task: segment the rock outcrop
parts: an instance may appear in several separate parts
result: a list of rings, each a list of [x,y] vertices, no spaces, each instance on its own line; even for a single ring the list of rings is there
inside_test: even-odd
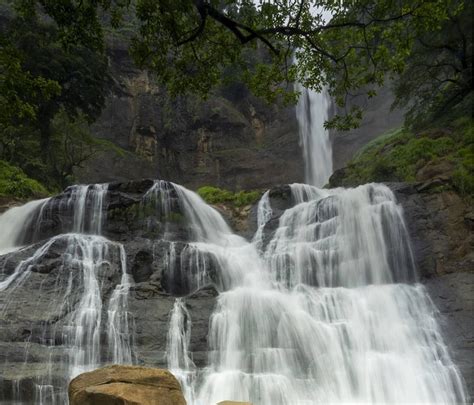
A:
[[[179,383],[173,375],[167,370],[135,366],[121,366],[113,365],[82,374],[73,379],[69,386],[69,404],[74,405],[113,405],[117,404],[130,405],[186,405]]]
[[[403,207],[408,229],[412,242],[413,251],[421,282],[426,286],[432,299],[439,311],[438,318],[447,342],[451,349],[453,360],[460,368],[469,389],[471,398],[474,398],[472,383],[474,379],[474,316],[474,226],[472,205],[450,189],[433,190],[425,183],[410,184],[398,183],[390,185]]]
[[[79,168],[76,173],[78,181],[87,183],[111,181],[123,181],[146,177],[157,177],[174,181],[192,188],[209,184],[230,189],[245,189],[266,188],[276,183],[302,181],[303,171],[302,155],[298,142],[298,129],[294,108],[268,104],[252,96],[244,85],[236,84],[218,89],[206,101],[192,96],[173,99],[167,94],[166,89],[156,84],[151,74],[138,69],[133,65],[124,40],[111,36],[108,50],[112,75],[115,85],[100,117],[93,125],[93,133],[123,149],[123,153],[116,153],[112,149],[98,154],[83,168]]]

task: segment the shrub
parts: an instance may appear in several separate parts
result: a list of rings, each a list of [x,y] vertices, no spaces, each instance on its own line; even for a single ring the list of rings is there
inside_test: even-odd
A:
[[[43,197],[49,194],[46,188],[37,181],[28,177],[21,169],[11,165],[0,159],[0,195],[20,198]]]
[[[257,201],[261,197],[261,192],[257,191],[241,191],[234,193],[228,190],[222,189],[217,187],[209,186],[202,186],[197,191],[198,195],[209,204],[225,203],[229,203],[239,207],[251,204]]]
[[[471,195],[474,191],[474,141],[473,120],[469,117],[461,117],[452,121],[449,127],[440,129],[436,128],[416,134],[407,129],[401,129],[384,134],[368,144],[357,154],[344,171],[342,177],[338,179],[336,185],[351,186],[371,182],[394,181],[402,181],[411,182],[415,181],[417,172],[428,163],[446,160],[454,164],[454,171],[450,173],[453,187],[462,195]],[[437,133],[442,135],[446,133],[450,134],[436,137]]]

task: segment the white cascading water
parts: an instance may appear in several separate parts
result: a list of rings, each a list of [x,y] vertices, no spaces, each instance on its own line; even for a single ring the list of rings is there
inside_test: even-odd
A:
[[[186,297],[177,299],[170,315],[167,357],[169,367],[181,382],[188,404],[207,405],[228,399],[251,402],[255,405],[301,405],[323,403],[453,403],[466,401],[462,378],[451,360],[436,320],[436,311],[423,286],[415,283],[415,271],[401,209],[390,190],[384,185],[371,184],[352,189],[326,190],[294,183],[290,188],[294,206],[283,213],[274,232],[264,236],[266,223],[273,220],[270,193],[264,195],[259,206],[258,231],[252,243],[234,234],[217,211],[203,202],[196,194],[172,183],[157,182],[150,190],[168,208],[177,201],[186,219],[191,242],[179,252],[172,242],[166,264],[173,268],[191,268],[192,291],[212,282],[220,291],[209,325],[209,358],[206,368],[196,369],[189,348],[193,322],[186,306]],[[70,314],[60,326],[66,351],[63,363],[66,381],[78,373],[108,362],[131,363],[133,323],[128,320],[127,297],[131,282],[126,272],[126,259],[123,245],[92,234],[72,233],[55,236],[38,248],[32,257],[21,262],[13,273],[2,279],[1,289],[7,298],[7,307],[16,304],[9,299],[19,287],[27,287],[33,268],[54,244],[65,242],[61,271],[51,276],[57,278],[56,296],[49,309],[53,318],[62,311]],[[84,193],[103,193],[97,186],[71,190],[74,213],[81,212],[82,217],[73,216],[74,228],[97,231],[97,224],[103,222],[100,213],[93,214],[104,200],[93,195],[83,197]],[[53,371],[36,380],[35,403],[66,403],[65,386],[60,391],[48,377]],[[117,285],[107,302],[101,294],[99,278],[116,276]],[[111,262],[119,264],[119,274],[107,274]],[[75,304],[69,300],[72,291],[81,291]],[[42,215],[48,216],[47,202],[39,208]],[[24,369],[31,367],[26,349]],[[99,339],[98,330],[106,332],[107,340]],[[51,354],[57,349],[51,341]]]
[[[177,298],[171,312],[167,346],[167,361],[169,369],[176,377],[181,384],[185,398],[189,400],[195,397],[195,388],[196,368],[189,354],[189,346],[192,322],[190,316],[182,299]]]
[[[34,200],[22,206],[11,208],[0,216],[0,227],[1,231],[0,236],[0,255],[2,255],[21,248],[21,243],[23,238],[23,234],[29,223],[34,217],[35,212],[50,199]]]
[[[170,366],[185,387],[188,403],[202,405],[213,404],[226,399],[248,401],[258,404],[374,403],[453,403],[465,400],[462,378],[450,358],[436,322],[436,311],[423,286],[412,282],[415,278],[413,262],[400,206],[396,204],[393,194],[386,186],[373,184],[351,189],[324,190],[294,183],[291,188],[295,206],[287,210],[279,220],[279,226],[263,253],[259,254],[255,244],[250,244],[235,236],[198,244],[203,251],[212,251],[219,263],[220,276],[226,279],[210,322],[209,343],[209,365],[204,370],[196,371],[188,358],[185,340],[190,328],[189,317],[180,301],[176,304],[171,317],[169,338]],[[209,207],[188,191],[181,188],[184,197],[195,202],[189,219],[210,217]],[[260,212],[264,216],[271,208],[267,200]],[[213,223],[219,223],[218,214],[213,210]],[[215,234],[221,235],[222,229],[216,229]],[[202,220],[192,224],[198,228]]]
[[[33,396],[35,404],[60,404],[67,403],[67,382],[81,372],[88,371],[106,363],[131,363],[132,359],[127,307],[127,297],[130,284],[129,276],[126,271],[126,257],[124,248],[120,243],[112,242],[100,235],[103,222],[103,206],[107,191],[106,183],[88,186],[80,185],[72,188],[69,198],[60,209],[69,210],[73,215],[72,233],[61,234],[51,238],[37,249],[31,257],[19,263],[14,272],[0,281],[0,291],[6,298],[1,312],[6,311],[15,304],[10,298],[16,290],[26,286],[35,267],[49,252],[53,245],[65,246],[61,256],[61,265],[56,273],[47,276],[56,278],[55,296],[51,298],[48,314],[49,319],[60,318],[66,314],[64,323],[59,326],[60,330],[45,331],[41,342],[50,347],[51,354],[64,356],[62,373],[64,377],[63,385],[59,391],[53,376],[58,363],[49,363],[49,370],[42,370],[41,376],[35,379],[35,392]],[[11,223],[10,216],[17,214],[16,222],[23,222],[17,229],[30,229],[31,222],[35,220],[39,222],[48,216],[53,200],[48,199],[29,203],[22,207],[11,209],[0,217],[0,223]],[[107,304],[104,300],[100,278],[106,276],[111,263],[118,263],[120,270],[117,283]],[[20,235],[15,235],[11,242],[3,243],[0,248],[11,250],[20,248]],[[29,349],[28,344],[25,348],[25,360],[23,367],[27,376],[29,366]],[[62,337],[60,346],[56,346],[55,339],[46,336],[54,336],[59,333]],[[107,345],[103,343],[100,335],[105,332],[107,336]],[[16,400],[23,401],[19,393]],[[41,290],[37,295],[41,298]]]
[[[296,114],[299,127],[299,138],[302,151],[305,169],[305,183],[319,187],[325,186],[333,170],[332,159],[332,147],[328,130],[324,128],[324,124],[329,118],[330,99],[326,89],[322,89],[321,94],[297,84],[296,83],[296,90],[300,92],[300,96],[296,108]]]

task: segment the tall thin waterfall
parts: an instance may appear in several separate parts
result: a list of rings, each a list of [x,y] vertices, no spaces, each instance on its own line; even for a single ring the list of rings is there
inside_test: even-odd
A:
[[[324,88],[321,93],[317,93],[302,86],[297,83],[296,88],[301,93],[296,108],[296,112],[299,128],[299,138],[303,156],[305,169],[305,182],[311,185],[321,187],[325,185],[333,171],[332,156],[332,147],[328,130],[324,128],[324,123],[328,118],[330,104],[330,100],[326,90]]]

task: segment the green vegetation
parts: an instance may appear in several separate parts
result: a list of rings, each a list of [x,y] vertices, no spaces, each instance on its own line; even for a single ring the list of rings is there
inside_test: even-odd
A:
[[[198,195],[209,204],[225,203],[229,203],[237,207],[241,207],[247,205],[255,203],[260,197],[262,193],[258,191],[241,191],[234,193],[228,190],[222,189],[217,187],[209,186],[203,186],[197,190]]]
[[[473,42],[472,22],[474,18],[474,1],[458,1],[457,5],[462,11],[456,14],[448,13],[448,17],[440,24],[440,28],[429,33],[421,35],[414,43],[413,52],[407,57],[405,69],[394,82],[394,91],[396,98],[395,105],[401,105],[407,110],[406,119],[410,126],[419,129],[432,124],[441,114],[445,116],[468,96],[472,94],[473,84],[472,78]],[[470,103],[467,115],[472,115],[472,103]]]
[[[247,1],[191,0],[172,1],[168,0],[83,1],[73,0],[19,0],[15,8],[22,18],[46,14],[56,23],[62,44],[80,46],[100,52],[104,50],[104,36],[111,28],[117,32],[132,33],[130,50],[137,64],[154,72],[158,81],[165,86],[171,95],[194,93],[206,98],[214,88],[234,82],[245,83],[253,93],[271,102],[282,99],[287,102],[295,101],[297,95],[291,86],[281,86],[297,80],[309,88],[319,91],[324,85],[340,107],[344,106],[347,94],[362,93],[373,96],[376,87],[383,83],[386,77],[401,73],[417,39],[441,29],[444,22],[459,15],[468,1],[454,0],[409,1],[365,0],[309,1],[305,0],[260,2]],[[346,129],[357,125],[361,116],[361,108],[354,107],[343,116],[333,118],[328,125]],[[298,63],[292,63],[295,55]]]
[[[111,146],[92,137],[89,126],[100,114],[112,85],[105,48],[107,35],[116,35],[126,42],[138,67],[148,70],[163,87],[163,94],[173,96],[194,94],[205,98],[217,89],[237,83],[270,102],[294,102],[298,95],[289,83],[297,82],[316,91],[326,88],[338,107],[344,107],[353,94],[372,97],[388,77],[395,86],[396,102],[408,108],[408,123],[413,130],[392,134],[388,143],[374,144],[365,152],[371,155],[364,167],[355,160],[352,176],[359,179],[397,179],[413,181],[422,166],[440,159],[456,166],[451,176],[454,187],[466,194],[472,189],[470,143],[455,135],[465,130],[458,126],[441,137],[434,137],[422,130],[438,116],[455,109],[472,95],[472,0],[396,1],[385,0],[283,1],[261,2],[248,1],[190,0],[175,1],[165,0],[84,1],[74,0],[0,0],[0,8],[3,19],[0,40],[0,158],[51,189],[61,188],[73,181],[74,170],[102,148]],[[212,188],[201,192],[210,201],[226,201],[240,206],[252,201],[259,192],[232,193]],[[338,108],[342,115],[331,118],[326,126],[347,129],[357,126],[362,116],[362,109],[355,105],[351,108]]]
[[[28,176],[37,180],[51,189],[61,189],[72,182],[74,168],[83,164],[86,160],[105,146],[104,142],[94,139],[89,130],[89,126],[100,114],[109,86],[107,57],[92,47],[71,42],[66,46],[62,31],[43,15],[19,12],[26,2],[20,1],[10,5],[8,16],[2,23],[2,34],[0,38],[0,159],[20,168]]]
[[[355,185],[369,182],[388,181],[400,181],[413,182],[423,178],[423,169],[429,168],[436,173],[436,166],[441,174],[449,178],[452,186],[461,194],[466,196],[474,193],[474,122],[472,118],[465,116],[452,122],[450,126],[442,128],[431,128],[415,132],[405,129],[399,129],[380,136],[361,150],[348,165],[343,174],[342,185]]]
[[[0,160],[0,196],[8,196],[20,198],[45,197],[48,193],[44,186],[35,180],[30,178],[20,169],[11,165],[4,161]]]

